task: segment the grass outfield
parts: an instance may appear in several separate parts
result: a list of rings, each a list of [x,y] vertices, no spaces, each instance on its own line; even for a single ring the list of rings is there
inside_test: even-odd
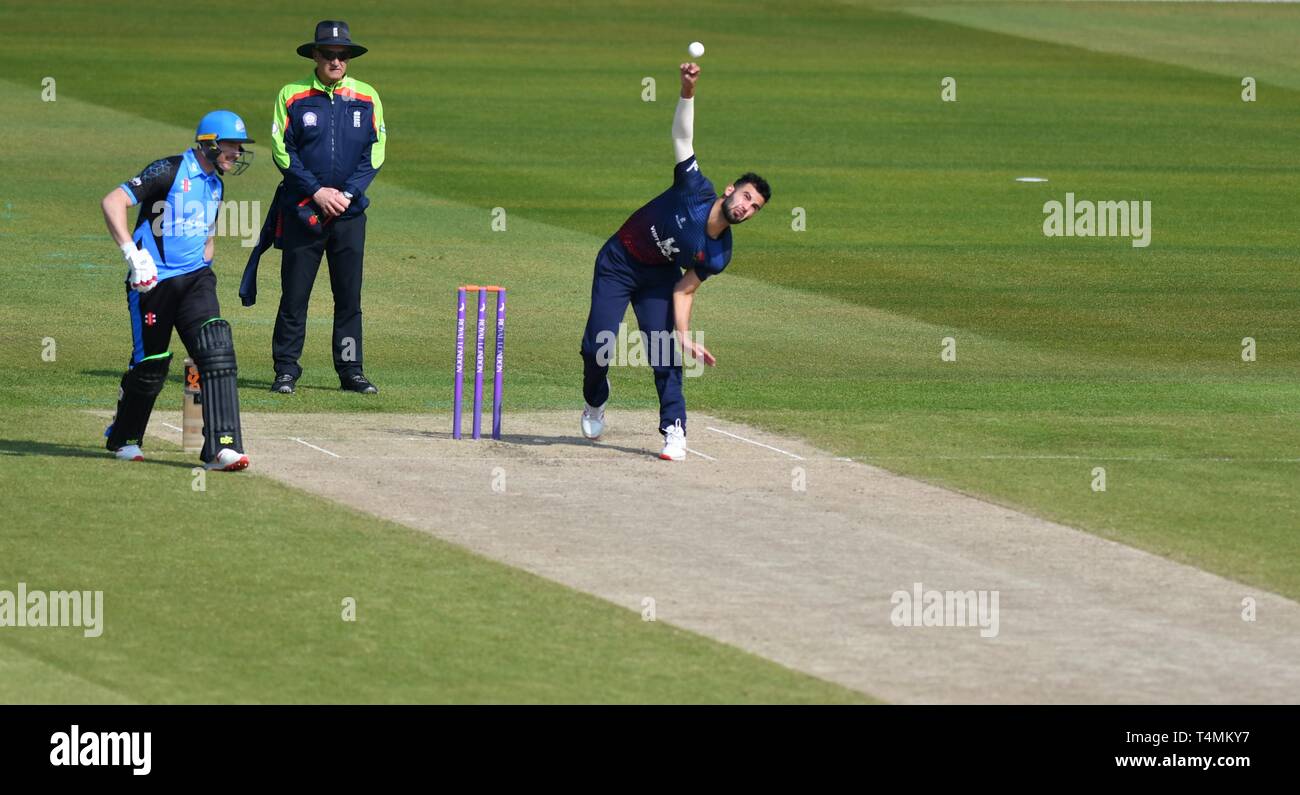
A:
[[[14,417],[39,432],[40,442],[0,445],[27,455],[20,485],[7,465],[3,487],[41,496],[8,506],[5,555],[0,570],[7,591],[23,580],[30,590],[87,587],[104,592],[104,634],[89,642],[78,629],[6,629],[0,644],[0,701],[9,702],[339,702],[862,703],[866,697],[723,645],[472,554],[408,528],[345,509],[263,478],[209,476],[204,493],[192,490],[191,456],[153,452],[152,463],[109,472],[103,459],[84,447],[84,429],[66,418],[25,411]],[[343,621],[343,598],[355,598],[356,622]]]
[[[288,402],[267,394],[278,257],[270,257],[257,307],[240,309],[235,293],[246,252],[232,239],[217,242],[222,307],[235,324],[246,410],[448,410],[452,287],[460,281],[501,282],[512,287],[506,410],[569,407],[580,401],[578,344],[595,250],[627,214],[668,182],[674,69],[686,41],[706,42],[695,141],[705,173],[720,183],[750,167],[770,178],[776,194],[763,214],[737,231],[736,261],[700,293],[696,323],[721,366],[686,386],[691,406],[806,438],[834,452],[959,488],[1298,599],[1300,352],[1293,325],[1300,300],[1291,124],[1300,101],[1283,76],[1261,84],[1260,103],[1241,103],[1239,81],[1203,71],[1004,35],[867,6],[721,3],[669,21],[650,4],[577,3],[553,10],[508,1],[463,13],[395,2],[349,17],[356,38],[373,50],[350,70],[382,92],[390,134],[389,163],[373,187],[365,298],[367,372],[384,391],[372,401],[339,394],[329,364],[329,289],[318,281],[299,396]],[[238,111],[265,143],[274,91],[311,67],[292,52],[315,23],[291,4],[262,4],[255,25],[201,52],[180,36],[184,10],[81,4],[0,13],[14,58],[0,89],[22,111],[0,121],[9,152],[0,200],[0,346],[3,437],[0,474],[5,514],[20,518],[0,560],[0,584],[44,578],[142,596],[185,585],[188,598],[132,604],[123,647],[7,633],[0,638],[2,662],[47,683],[52,670],[102,672],[83,698],[150,700],[820,700],[851,696],[664,627],[643,632],[639,618],[259,479],[209,480],[210,544],[176,530],[192,495],[182,455],[133,472],[96,457],[102,425],[81,410],[110,408],[128,348],[119,257],[106,239],[97,198],[153,158],[183,148],[199,115],[217,105]],[[358,639],[297,617],[319,598],[332,611],[351,559],[396,576],[373,593],[404,634],[358,625],[392,670],[344,678],[334,658]],[[1088,199],[1151,199],[1156,229],[1147,250],[1116,239],[1044,239],[1041,205],[1069,191]],[[525,601],[537,593],[570,628],[598,613],[619,635],[546,630],[469,582],[430,575],[464,567]],[[474,627],[501,664],[483,687],[448,658],[418,654]],[[1251,48],[1250,26],[1217,25],[1217,11],[1186,6],[1179,24],[1242,51]],[[642,642],[644,670],[718,672],[670,693],[607,654]],[[253,170],[227,181],[227,199],[268,199],[278,177],[262,142]],[[112,498],[157,483],[156,524],[128,532]],[[615,372],[615,406],[652,406],[648,374]],[[1300,33],[1296,9],[1255,8],[1274,29]],[[572,645],[512,646],[506,626]],[[236,604],[248,622],[199,614],[198,604]],[[298,666],[220,664],[256,651]],[[447,623],[432,622],[412,591],[443,602]],[[1096,7],[1090,25],[1126,27],[1129,16]],[[939,78],[957,76],[959,102],[939,103]],[[58,79],[58,102],[39,102],[41,77]],[[658,102],[640,102],[642,77],[658,78]],[[507,208],[508,232],[490,231],[491,207]],[[940,339],[956,337],[958,361],[940,362]],[[272,567],[245,597],[250,562]],[[1259,361],[1241,362],[1242,337],[1257,338]],[[267,601],[285,607],[284,621],[261,625]],[[1090,491],[1092,467],[1106,466],[1108,491]],[[791,208],[807,209],[807,232],[791,231]],[[40,360],[42,338],[56,338],[58,361]],[[1045,186],[1014,183],[1022,174],[1050,177]],[[159,406],[180,402],[176,377]]]
[[[1084,2],[1080,0],[957,2],[950,0],[900,0],[892,5],[913,14],[1013,35],[1177,65],[1236,78],[1251,76],[1270,85],[1300,89],[1300,72],[1294,54],[1294,30],[1300,22],[1300,9],[1289,3],[1263,10],[1256,2],[1207,3],[1169,2]]]

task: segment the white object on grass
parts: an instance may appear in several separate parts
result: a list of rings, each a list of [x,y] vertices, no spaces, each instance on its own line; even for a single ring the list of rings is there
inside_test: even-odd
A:
[[[691,43],[688,47],[688,52],[691,57],[698,58],[704,54],[705,50],[704,45],[700,42],[696,41]]]

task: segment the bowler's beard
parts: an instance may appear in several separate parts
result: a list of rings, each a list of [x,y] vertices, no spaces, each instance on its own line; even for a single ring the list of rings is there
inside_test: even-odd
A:
[[[730,225],[734,225],[743,222],[744,219],[738,220],[734,216],[732,208],[736,198],[734,192],[732,195],[724,198],[722,207],[724,220]]]

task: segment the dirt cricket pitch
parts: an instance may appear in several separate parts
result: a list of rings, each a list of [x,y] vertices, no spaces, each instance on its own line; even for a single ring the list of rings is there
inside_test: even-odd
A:
[[[831,681],[899,703],[1300,703],[1300,604],[1052,522],[819,451],[801,442],[700,414],[691,415],[687,462],[660,462],[654,415],[610,410],[607,435],[595,444],[579,437],[576,412],[510,414],[502,441],[468,439],[452,440],[448,415],[245,415],[245,434],[254,466],[236,477],[265,476],[416,529],[643,614],[653,598],[655,617]],[[891,621],[895,592],[912,592],[916,582],[925,590],[998,592],[997,635],[977,626],[905,627]],[[179,432],[155,420],[151,433],[179,442]],[[1242,620],[1242,599],[1255,598],[1258,621]]]

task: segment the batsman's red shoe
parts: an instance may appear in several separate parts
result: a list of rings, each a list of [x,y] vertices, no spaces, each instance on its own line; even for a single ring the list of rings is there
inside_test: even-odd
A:
[[[212,461],[205,463],[205,469],[219,471],[238,471],[246,469],[250,464],[248,456],[229,448],[223,448]]]

